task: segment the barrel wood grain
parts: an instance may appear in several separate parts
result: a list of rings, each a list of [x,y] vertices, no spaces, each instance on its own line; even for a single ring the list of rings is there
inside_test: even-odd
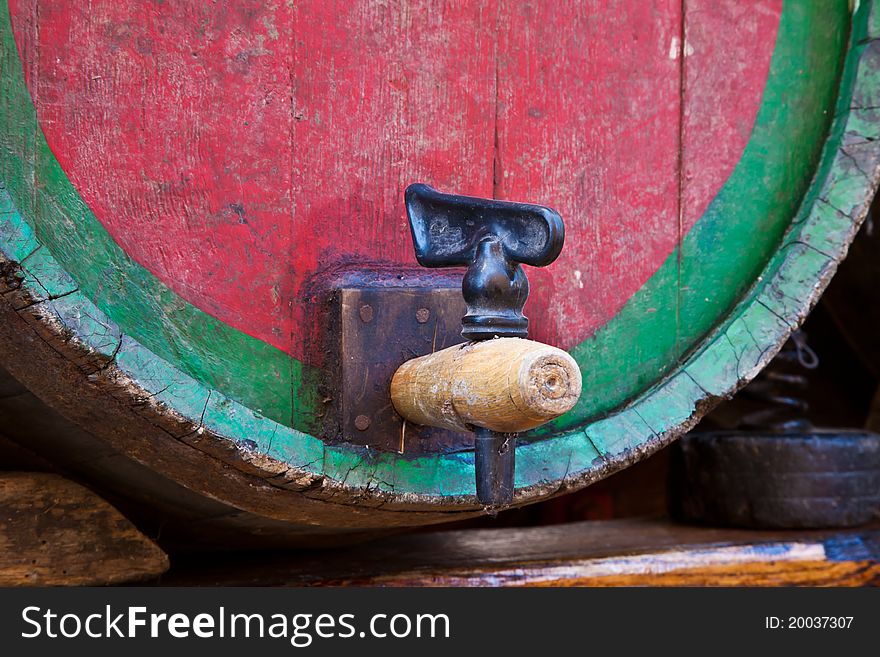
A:
[[[328,19],[319,3],[248,13],[245,1],[200,22],[198,2],[163,6],[139,21],[115,20],[125,3],[94,3],[91,15],[64,3],[12,0],[1,23],[0,253],[8,340],[0,346],[8,370],[114,449],[191,489],[283,522],[345,516],[365,528],[387,513],[429,517],[476,511],[469,454],[412,458],[316,437],[318,351],[310,348],[316,327],[301,321],[297,285],[328,268],[363,264],[379,254],[385,266],[410,261],[398,191],[414,172],[463,191],[549,203],[570,220],[569,245],[556,269],[536,273],[530,313],[537,338],[567,348],[583,370],[585,392],[574,410],[519,444],[517,504],[590,483],[667,444],[711,404],[753,377],[815,302],[862,219],[877,182],[878,24],[874,3],[862,2],[852,18],[846,2],[825,5],[758,0],[743,11],[742,3],[660,2],[609,15],[583,7],[498,2],[481,10],[452,4],[445,15],[418,3],[346,4],[330,32],[350,38],[386,78],[374,86],[364,63],[308,26]],[[64,381],[82,380],[94,405],[109,394],[120,403],[85,409],[44,378],[64,369]],[[97,423],[117,411],[153,426],[150,431],[110,432]],[[16,352],[36,348],[39,340],[72,367],[46,356],[46,371],[34,372]],[[517,45],[560,42],[568,69]],[[245,90],[220,106],[191,89],[205,84]],[[464,65],[456,69],[445,54],[421,61],[420,53],[466,42]],[[192,464],[233,465],[220,486]],[[164,11],[183,11],[173,29],[202,31],[163,34]],[[332,92],[342,111],[329,122],[320,95]],[[338,501],[383,508],[371,521]],[[319,271],[282,270],[282,262],[319,264]],[[349,136],[363,151],[339,154],[339,139]],[[168,250],[162,239],[183,232],[189,241]],[[352,174],[357,184],[350,202],[338,202]],[[457,92],[431,92],[452,75]]]

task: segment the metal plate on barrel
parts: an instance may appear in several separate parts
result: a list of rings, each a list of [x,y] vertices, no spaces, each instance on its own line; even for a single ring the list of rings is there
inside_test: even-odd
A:
[[[394,371],[406,361],[465,341],[461,336],[461,319],[465,312],[460,286],[433,287],[424,277],[411,282],[404,277],[394,277],[391,288],[384,282],[345,286],[337,289],[333,295],[331,312],[339,319],[330,321],[331,326],[338,324],[339,330],[334,340],[339,356],[332,376],[338,377],[338,385],[330,387],[340,394],[335,403],[335,418],[328,418],[328,440],[335,436],[349,442],[369,446],[376,449],[414,455],[435,452],[446,452],[473,447],[473,436],[442,429],[406,424],[390,404],[389,387]]]

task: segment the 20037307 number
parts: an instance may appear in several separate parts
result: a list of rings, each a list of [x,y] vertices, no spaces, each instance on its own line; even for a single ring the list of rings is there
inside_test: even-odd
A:
[[[765,616],[765,629],[850,629],[854,620],[854,616],[791,616],[787,617]]]

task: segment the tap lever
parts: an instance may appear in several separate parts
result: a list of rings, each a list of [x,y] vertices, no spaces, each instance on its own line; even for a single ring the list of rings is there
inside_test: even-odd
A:
[[[471,342],[406,362],[396,371],[391,384],[392,403],[402,417],[416,423],[475,432],[476,493],[480,503],[495,509],[513,502],[516,432],[536,427],[572,408],[581,392],[581,375],[576,362],[567,354],[555,348],[527,341],[528,320],[522,313],[530,288],[522,265],[547,266],[558,257],[564,242],[564,224],[558,212],[543,206],[439,193],[428,185],[417,183],[406,188],[405,200],[417,261],[424,267],[468,267],[461,286],[467,311],[462,320],[462,336]]]
[[[443,194],[424,184],[418,183],[407,187],[405,199],[417,260],[423,266],[433,268],[459,266],[469,267],[461,286],[468,311],[462,321],[462,336],[469,340],[478,340],[496,337],[527,337],[529,320],[521,313],[529,292],[528,281],[521,265],[546,266],[558,257],[564,243],[564,225],[558,213],[544,206],[447,194]]]

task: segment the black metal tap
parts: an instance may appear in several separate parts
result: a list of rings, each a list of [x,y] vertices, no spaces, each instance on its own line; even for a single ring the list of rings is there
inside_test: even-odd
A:
[[[522,312],[529,293],[529,285],[522,264],[539,267],[549,265],[558,257],[564,243],[564,226],[560,215],[547,207],[440,193],[424,183],[409,185],[405,193],[406,207],[418,262],[425,267],[468,267],[461,286],[468,313],[462,318],[462,337],[473,342],[498,337],[528,337],[528,320]],[[476,485],[478,499],[487,506],[500,506],[513,502],[516,435],[501,433],[474,425]]]

